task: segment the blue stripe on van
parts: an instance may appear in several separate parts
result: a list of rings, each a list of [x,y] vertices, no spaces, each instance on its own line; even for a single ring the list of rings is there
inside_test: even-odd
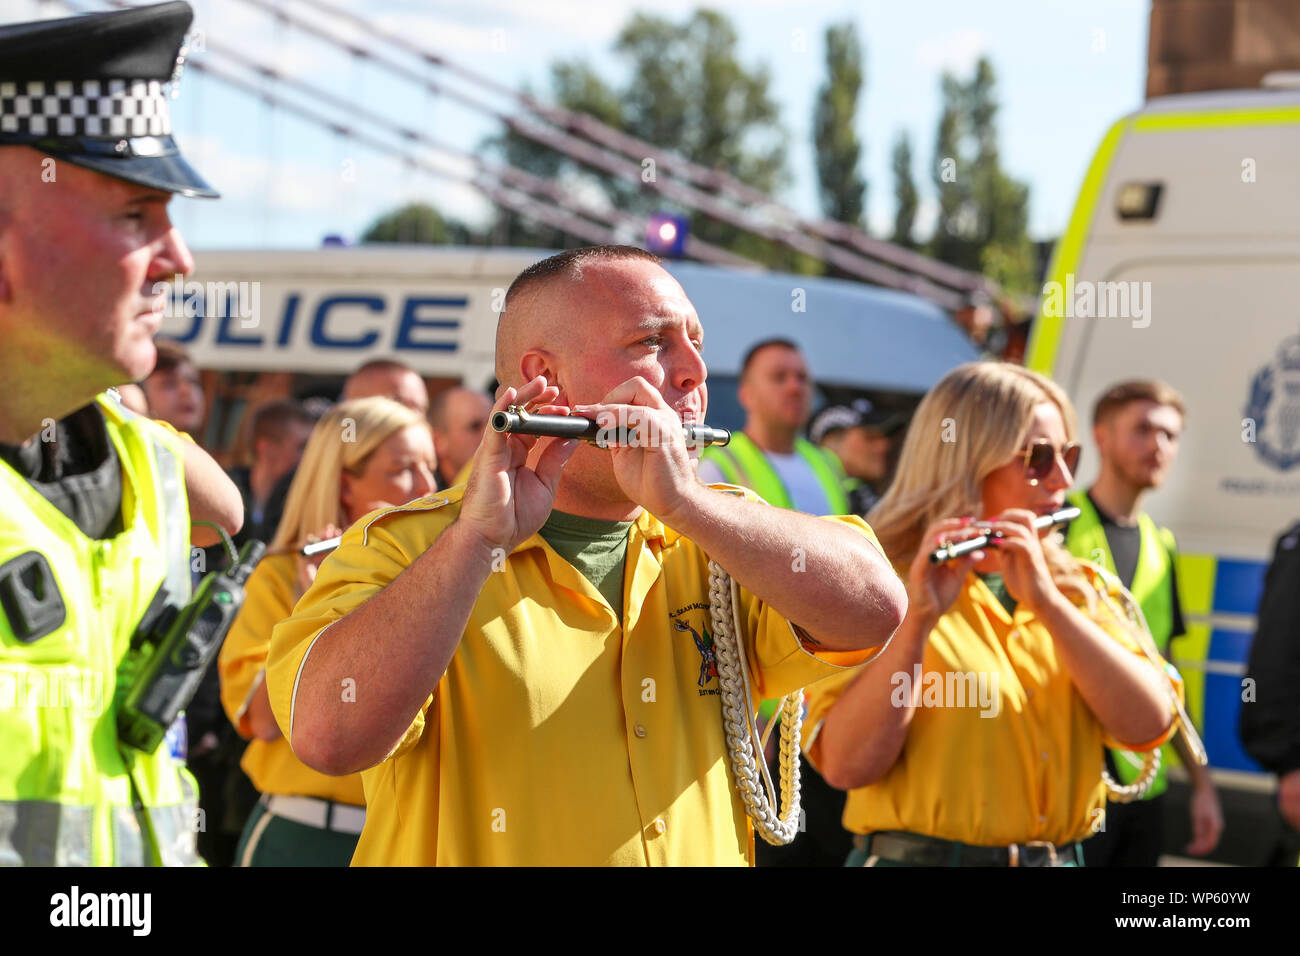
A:
[[[1240,741],[1239,725],[1242,702],[1242,678],[1235,675],[1207,674],[1205,688],[1205,713],[1202,737],[1208,753],[1210,764],[1213,768],[1257,772],[1264,771],[1245,751]]]
[[[1254,631],[1245,631],[1222,628],[1214,628],[1211,632],[1210,642],[1206,659],[1213,661],[1223,661],[1243,664],[1247,662]]]
[[[1264,574],[1267,567],[1267,562],[1220,558],[1217,562],[1215,583],[1213,595],[1213,611],[1255,615],[1262,594]]]

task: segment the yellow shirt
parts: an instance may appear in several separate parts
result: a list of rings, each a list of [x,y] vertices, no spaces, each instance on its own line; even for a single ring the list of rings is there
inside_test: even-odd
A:
[[[1044,840],[1059,844],[1082,840],[1100,829],[1104,811],[1103,744],[1116,746],[1075,688],[1048,630],[1021,606],[1012,617],[973,571],[954,605],[940,620],[925,645],[920,671],[922,696],[896,763],[878,783],[850,791],[842,822],[852,832],[902,830],[975,845],[1002,845]],[[827,712],[857,674],[834,677],[810,689],[810,705],[804,727],[805,751],[816,766],[820,759],[817,735]],[[1117,642],[1145,659],[1137,642],[1099,600],[1094,618]],[[916,680],[916,673],[891,676],[891,690],[901,705]],[[1176,720],[1159,739],[1125,749],[1149,751],[1175,732]],[[1085,564],[1083,572],[1095,578],[1095,569]]]
[[[229,719],[243,737],[252,739],[252,731],[246,710],[253,693],[260,684],[273,627],[292,613],[296,565],[294,555],[269,555],[260,561],[247,582],[245,603],[225,639],[219,658],[222,703]],[[273,741],[251,740],[241,761],[242,767],[259,792],[280,795],[310,796],[360,806],[365,803],[360,774],[331,778],[304,765],[294,754],[287,740],[281,737]]]
[[[697,546],[644,512],[630,529],[623,588],[625,627],[595,587],[536,534],[521,544],[486,581],[449,667],[392,756],[363,773],[368,817],[353,862],[359,865],[745,865],[752,862],[752,828],[729,779],[708,608],[707,559]],[[291,726],[295,679],[314,639],[328,624],[363,604],[424,552],[457,516],[463,488],[454,488],[363,519],[350,529],[290,618],[275,629],[266,675],[272,704],[283,727]],[[865,660],[875,650],[815,655],[804,649],[787,621],[761,601],[742,590],[741,612],[756,695],[781,695]],[[876,540],[860,518],[826,518],[844,523]]]

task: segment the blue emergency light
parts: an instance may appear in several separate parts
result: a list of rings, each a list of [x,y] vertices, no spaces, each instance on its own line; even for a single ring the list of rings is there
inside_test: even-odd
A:
[[[689,229],[689,223],[685,217],[664,213],[656,213],[650,217],[647,226],[646,249],[656,255],[667,258],[682,258]]]

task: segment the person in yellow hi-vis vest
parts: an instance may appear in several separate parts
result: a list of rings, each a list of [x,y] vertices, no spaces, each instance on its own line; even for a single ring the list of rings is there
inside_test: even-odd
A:
[[[163,592],[168,604],[182,607],[190,595],[190,519],[212,519],[234,533],[241,522],[238,490],[195,445],[122,407],[105,389],[146,376],[156,357],[153,341],[166,300],[159,286],[193,270],[193,259],[166,212],[171,194],[217,196],[181,156],[171,136],[166,84],[177,79],[178,53],[193,12],[182,2],[121,12],[0,26],[0,230],[0,491],[6,499],[0,519],[0,865],[180,865],[197,863],[194,834],[205,824],[197,814],[193,781],[167,743],[145,753],[118,739],[117,712],[141,657],[131,652],[131,640]]]
[[[813,385],[806,362],[794,341],[771,338],[752,345],[742,361],[738,399],[748,414],[744,430],[733,433],[729,446],[709,447],[701,455],[698,475],[704,483],[724,482],[749,488],[772,505],[822,515],[850,513],[845,474],[836,455],[799,436],[812,410]]]
[[[1100,565],[1118,576],[1140,605],[1157,648],[1168,657],[1169,641],[1185,632],[1176,584],[1176,546],[1171,532],[1156,525],[1140,508],[1142,496],[1162,485],[1175,458],[1185,418],[1183,398],[1170,386],[1159,381],[1128,381],[1111,386],[1096,402],[1093,417],[1094,436],[1101,458],[1100,474],[1091,488],[1073,490],[1066,498],[1082,512],[1068,527],[1065,546],[1076,556]],[[1159,773],[1142,799],[1127,803],[1108,802],[1105,815],[1087,845],[1089,866],[1155,866],[1163,848],[1168,759],[1177,751],[1191,783],[1190,816],[1192,839],[1184,852],[1200,856],[1213,851],[1224,825],[1220,804],[1208,769],[1178,749],[1182,737],[1176,737],[1165,750]],[[1108,749],[1106,757],[1111,774],[1124,785],[1134,781],[1142,764],[1141,755]]]
[[[742,362],[738,398],[748,417],[743,431],[734,432],[728,446],[707,448],[702,452],[698,471],[701,482],[728,482],[751,489],[770,504],[818,515],[866,514],[851,506],[852,483],[836,453],[800,436],[812,410],[813,384],[806,361],[794,341],[778,338],[763,340],[750,347]],[[758,844],[758,866],[838,865],[848,851],[850,835],[840,824],[845,796],[825,783],[815,769],[801,759],[803,830],[790,846],[780,847]],[[774,719],[777,701],[764,700],[760,714],[763,722]]]
[[[224,642],[219,660],[222,703],[233,725],[244,738],[252,738],[240,764],[263,798],[248,819],[235,859],[240,866],[312,865],[345,867],[350,861],[365,819],[365,802],[360,775],[325,776],[297,760],[271,711],[264,682],[267,651],[274,626],[287,617],[312,580],[325,552],[308,559],[296,553],[306,542],[334,537],[374,508],[399,506],[432,490],[435,461],[431,432],[421,414],[384,397],[351,400],[336,406],[316,424],[288,493],[283,517],[265,556],[248,580],[246,602]]]

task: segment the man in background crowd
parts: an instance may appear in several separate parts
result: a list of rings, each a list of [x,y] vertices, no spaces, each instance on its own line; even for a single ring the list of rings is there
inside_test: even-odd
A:
[[[697,474],[704,483],[725,482],[749,488],[773,505],[817,515],[849,514],[845,477],[836,457],[800,436],[812,409],[813,387],[807,365],[795,342],[772,338],[753,345],[742,362],[738,399],[748,415],[743,431],[734,433],[729,446],[704,449]]]
[[[171,339],[155,338],[155,344],[158,354],[158,361],[154,370],[141,384],[152,418],[166,422],[179,431],[188,434],[201,444],[200,432],[206,415],[206,401],[197,369],[185,348]]]
[[[1139,508],[1143,497],[1163,484],[1176,456],[1185,416],[1183,399],[1171,386],[1159,381],[1133,381],[1116,384],[1101,396],[1094,409],[1094,438],[1101,457],[1100,475],[1090,489],[1071,492],[1067,497],[1082,513],[1067,529],[1066,546],[1076,556],[1107,567],[1131,591],[1141,607],[1156,646],[1167,657],[1170,640],[1185,633],[1176,580],[1176,544],[1171,532],[1158,526]],[[1192,784],[1190,811],[1193,838],[1185,852],[1204,856],[1216,846],[1223,827],[1222,812],[1209,772],[1178,748],[1179,738],[1173,744],[1166,747],[1159,773],[1142,799],[1125,804],[1108,802],[1103,827],[1083,845],[1087,866],[1155,866],[1162,851],[1167,784],[1167,765],[1173,752],[1178,752]],[[1106,759],[1109,774],[1123,784],[1133,783],[1142,762],[1138,755],[1108,749]]]
[[[812,420],[809,430],[811,441],[835,454],[848,477],[846,484],[850,513],[865,516],[883,494],[890,475],[891,436],[904,424],[904,416],[882,410],[867,399],[860,399],[849,405],[832,405],[821,410]]]
[[[344,386],[341,401],[345,401],[374,396],[387,397],[417,412],[426,417],[429,409],[429,399],[427,387],[423,379],[412,369],[400,361],[388,359],[377,359],[365,363],[350,375]]]
[[[267,502],[277,483],[296,469],[318,415],[313,414],[304,404],[290,399],[280,399],[260,406],[253,414],[250,429],[251,462],[249,466],[232,469],[230,475],[240,489],[245,503],[245,524],[240,536],[269,541],[277,529],[263,525]]]
[[[476,452],[487,424],[492,406],[491,400],[483,393],[461,386],[455,386],[439,394],[433,403],[430,414],[437,463],[436,478],[438,491],[456,485],[457,477]]]

